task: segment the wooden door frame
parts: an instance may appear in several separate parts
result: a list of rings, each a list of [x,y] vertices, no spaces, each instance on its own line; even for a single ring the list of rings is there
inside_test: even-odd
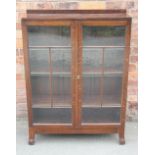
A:
[[[125,26],[125,46],[124,53],[125,53],[123,62],[124,60],[123,67],[124,65],[123,71],[121,95],[121,106],[120,119],[120,123],[112,123],[106,124],[108,123],[98,124],[92,123],[92,125],[82,125],[82,119],[81,121],[82,111],[82,78],[80,78],[80,79],[77,86],[78,90],[78,116],[79,120],[78,124],[80,128],[85,128],[94,127],[99,128],[103,126],[112,124],[120,127],[118,129],[119,135],[120,137],[124,136],[125,122],[126,109],[127,99],[127,92],[128,74],[129,55],[130,51],[130,44],[131,26],[131,19],[125,19],[127,20],[122,20],[118,21],[112,20],[91,20],[79,21],[78,27],[79,29],[79,39],[78,45],[79,43],[78,58],[78,70],[77,75],[81,75],[79,76],[82,77],[82,48],[80,48],[82,45],[83,35],[82,30],[82,26]],[[123,142],[123,137],[122,140]]]
[[[72,60],[71,67],[71,71],[72,75],[71,80],[71,94],[72,102],[71,100],[72,106],[72,125],[64,124],[63,123],[57,124],[56,125],[52,124],[50,126],[58,127],[63,128],[61,127],[75,128],[76,124],[76,95],[75,97],[76,91],[76,71],[74,66],[76,65],[76,52],[73,51],[76,51],[76,43],[74,38],[76,37],[76,30],[74,22],[70,20],[43,20],[45,21],[37,20],[23,19],[22,22],[22,28],[23,44],[24,62],[25,71],[26,87],[27,102],[28,116],[29,128],[32,128],[39,125],[33,123],[32,101],[32,92],[31,81],[30,64],[29,57],[28,38],[28,27],[31,26],[66,26],[70,27],[71,36],[70,34],[71,40],[71,47],[72,45],[71,52],[72,50],[71,55]],[[49,124],[40,124],[43,126],[47,126]]]

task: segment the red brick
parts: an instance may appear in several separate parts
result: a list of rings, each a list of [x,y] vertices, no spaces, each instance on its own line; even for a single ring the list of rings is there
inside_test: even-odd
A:
[[[130,59],[130,63],[137,63],[138,61],[138,56],[131,56]]]
[[[138,76],[138,73],[136,72],[129,72],[129,80],[136,80]]]
[[[137,24],[132,24],[131,35],[132,40],[133,39],[137,39],[138,37],[138,28]]]
[[[23,75],[21,74],[16,74],[16,80],[22,80],[23,79]]]
[[[137,102],[137,95],[129,95],[128,98],[128,102]]]
[[[136,89],[138,88],[128,88],[128,95],[137,95],[138,90]]]
[[[138,81],[136,80],[129,80],[128,82],[129,86],[133,86],[137,87],[138,83]]]
[[[130,55],[132,56],[133,55],[138,55],[138,47],[133,47],[132,46],[130,54],[131,53]]]
[[[129,107],[128,105],[129,109],[138,109],[138,105],[137,102],[131,101],[127,102],[129,103]]]
[[[16,99],[16,103],[26,103],[27,102],[26,97],[27,96],[20,97],[22,96],[17,96]],[[20,109],[21,111],[21,106],[21,105],[16,106],[18,107],[18,111]],[[25,106],[24,108],[22,108],[24,110],[26,110]]]
[[[119,1],[115,2],[115,0],[110,0],[112,1],[107,1],[106,4],[106,8],[109,9],[127,9],[128,7],[128,3],[124,1]]]
[[[21,30],[17,30],[16,33],[16,39],[22,39],[22,31]]]
[[[78,3],[78,9],[105,9],[106,7],[106,3],[103,1],[82,1]]]
[[[46,2],[47,3],[41,2],[43,3],[38,2],[40,3],[36,3],[35,6],[36,9],[53,9],[53,7],[52,3]]]
[[[16,51],[16,55],[19,56],[23,56],[23,49],[19,48],[17,48]]]
[[[24,64],[24,60],[23,56],[17,56],[16,58],[17,64]]]
[[[23,74],[24,74],[24,65],[22,64],[18,64],[17,62],[16,67],[16,73]]]
[[[26,2],[17,2],[16,5],[16,9],[17,11],[26,10],[28,7],[28,3]]]
[[[137,71],[137,67],[136,64],[129,64],[129,72],[133,72]]]
[[[16,48],[23,48],[23,42],[21,38],[17,38],[16,41]],[[20,36],[19,35],[19,37],[20,37]]]
[[[132,36],[131,41],[131,46],[136,47],[138,47],[138,39],[137,38],[133,38]]]
[[[20,23],[16,23],[16,30],[21,30],[21,24]]]
[[[25,88],[25,81],[23,80],[18,80],[16,84],[16,88],[18,89],[21,88]]]

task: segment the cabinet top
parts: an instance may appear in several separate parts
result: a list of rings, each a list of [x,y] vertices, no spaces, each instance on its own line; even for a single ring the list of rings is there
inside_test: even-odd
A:
[[[126,10],[124,9],[115,9],[111,10],[113,9],[103,10],[99,9],[101,10],[64,10],[60,9],[62,10],[27,10],[27,14],[55,14],[59,13],[57,14],[62,13],[60,14],[69,13],[76,13],[76,14],[78,13],[83,14],[88,13],[97,14],[99,13],[104,14],[108,14],[106,13],[110,14],[113,13],[117,14],[115,13],[119,14],[117,13],[122,14],[126,14]]]
[[[113,10],[27,10],[27,18],[22,19],[24,20],[29,19],[29,20],[38,19],[44,20],[51,19],[56,19],[64,20],[68,19],[69,20],[73,19],[78,20],[87,20],[91,19],[95,20],[102,19],[109,19],[114,20],[112,19],[121,20],[125,19],[127,20],[131,20],[131,17],[127,15],[126,10],[122,9],[116,10],[117,9]]]

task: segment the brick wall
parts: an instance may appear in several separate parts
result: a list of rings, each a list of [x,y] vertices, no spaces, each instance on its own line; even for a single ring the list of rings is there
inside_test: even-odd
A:
[[[17,93],[16,92],[17,98],[17,117],[24,117],[27,115],[26,100],[25,80],[24,75],[24,71],[23,50],[22,40],[21,23],[21,19],[22,17],[26,17],[26,10],[29,9],[127,9],[127,13],[131,16],[133,20],[132,24],[131,41],[131,51],[130,58],[129,71],[128,92],[127,115],[127,119],[130,120],[137,120],[137,110],[138,106],[137,99],[137,76],[138,46],[138,39],[137,41],[138,33],[138,26],[138,21],[137,0],[93,0],[95,1],[89,0],[16,0],[16,31],[16,61],[17,71],[16,75]]]

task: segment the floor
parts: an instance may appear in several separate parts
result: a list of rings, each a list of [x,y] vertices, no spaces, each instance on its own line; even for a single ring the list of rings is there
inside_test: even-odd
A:
[[[86,154],[93,155],[136,155],[138,154],[137,147],[137,132],[138,126],[136,122],[127,122],[126,125],[126,144],[124,145],[119,145],[118,140],[118,136],[117,134],[109,135],[36,135],[35,144],[36,145],[28,145],[27,140],[27,121],[20,119],[18,120],[17,121],[17,155],[70,155],[88,155]]]

